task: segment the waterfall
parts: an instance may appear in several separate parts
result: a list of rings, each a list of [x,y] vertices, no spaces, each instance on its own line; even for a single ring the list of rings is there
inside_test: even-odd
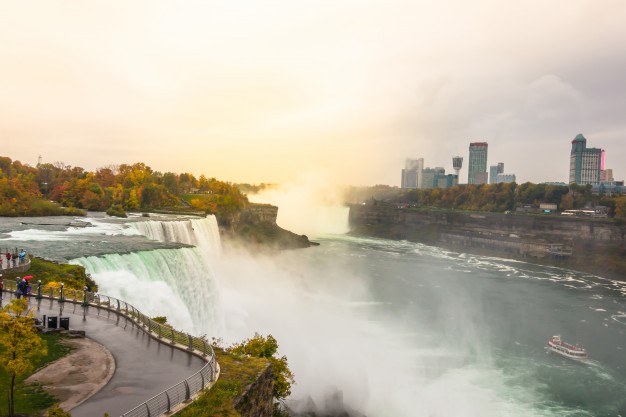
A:
[[[221,245],[217,221],[215,216],[211,215],[201,219],[195,219],[172,221],[156,221],[152,220],[148,221],[131,223],[130,226],[149,239],[164,242],[173,242],[186,244],[198,247],[206,254],[212,257],[218,256],[221,251]]]
[[[220,252],[220,243],[217,223],[213,215],[203,219],[135,222],[128,224],[150,239],[158,241],[184,243],[194,247],[178,249],[162,249],[134,252],[127,254],[109,254],[101,256],[90,256],[73,259],[70,263],[82,265],[98,284],[100,292],[126,301],[150,316],[165,315],[174,327],[197,335],[204,334],[211,336],[219,333],[219,329],[214,328],[219,324],[219,298],[215,276],[211,262]]]

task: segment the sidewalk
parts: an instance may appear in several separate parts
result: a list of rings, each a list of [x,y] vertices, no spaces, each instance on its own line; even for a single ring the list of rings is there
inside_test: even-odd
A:
[[[145,333],[131,321],[112,312],[93,306],[85,307],[70,302],[60,303],[50,299],[37,300],[33,297],[28,297],[29,304],[34,311],[36,317],[43,321],[43,317],[68,317],[70,329],[86,331],[86,336],[105,346],[115,358],[116,367],[114,375],[106,386],[86,401],[70,411],[73,417],[101,417],[106,411],[112,417],[119,416],[166,389],[190,376],[204,366],[204,362],[196,356],[159,342]],[[13,297],[12,293],[4,292],[2,302],[5,303]]]

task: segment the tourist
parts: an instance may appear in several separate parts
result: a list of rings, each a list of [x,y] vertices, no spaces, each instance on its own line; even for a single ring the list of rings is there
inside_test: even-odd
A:
[[[20,299],[22,295],[21,286],[21,280],[19,276],[16,279],[16,295],[17,299]]]
[[[3,281],[2,274],[0,274],[0,300],[2,299],[3,293]]]
[[[25,262],[26,253],[23,248],[22,248],[18,256],[19,256],[19,263],[22,264]]]

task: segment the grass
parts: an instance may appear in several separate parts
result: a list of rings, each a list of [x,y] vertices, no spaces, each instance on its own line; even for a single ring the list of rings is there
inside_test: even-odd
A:
[[[16,272],[10,273],[4,272],[3,276],[5,283],[9,281],[14,281],[17,276],[33,275],[34,279],[30,282],[34,293],[36,290],[37,281],[41,279],[43,286],[50,282],[64,282],[65,288],[72,289],[82,290],[87,282],[91,287],[93,291],[97,291],[97,286],[81,265],[62,264],[35,257],[31,257],[31,262],[30,267],[27,272]]]
[[[233,406],[233,400],[241,394],[246,386],[255,381],[268,365],[268,360],[231,354],[218,348],[214,348],[218,362],[221,368],[220,377],[210,390],[202,392],[199,397],[184,409],[175,414],[174,417],[241,417]]]
[[[35,370],[31,373],[20,377],[16,380],[15,397],[15,412],[37,415],[57,402],[55,398],[46,393],[39,385],[27,385],[24,380],[49,363],[54,361],[70,353],[71,349],[62,343],[64,336],[58,333],[39,334],[48,343],[48,355],[35,364]],[[8,408],[7,401],[11,377],[4,369],[0,369],[0,415],[4,415]]]

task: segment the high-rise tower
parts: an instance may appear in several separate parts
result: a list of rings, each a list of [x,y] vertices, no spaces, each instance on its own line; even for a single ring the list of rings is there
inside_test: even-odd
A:
[[[406,159],[405,163],[405,167],[402,171],[401,182],[401,188],[421,188],[422,174],[424,166],[424,161],[422,157],[418,159]]]
[[[476,142],[470,143],[469,150],[468,182],[468,184],[482,184],[487,183],[488,176],[487,171],[487,160],[488,146],[487,142]]]
[[[571,142],[569,181],[569,183],[584,184],[599,184],[600,180],[600,173],[603,168],[604,154],[604,150],[597,148],[586,148],[586,139],[582,134],[578,134]]]
[[[498,182],[497,179],[498,174],[503,174],[504,172],[504,163],[499,162],[497,165],[494,165],[490,166],[489,177],[489,184],[495,184]]]

